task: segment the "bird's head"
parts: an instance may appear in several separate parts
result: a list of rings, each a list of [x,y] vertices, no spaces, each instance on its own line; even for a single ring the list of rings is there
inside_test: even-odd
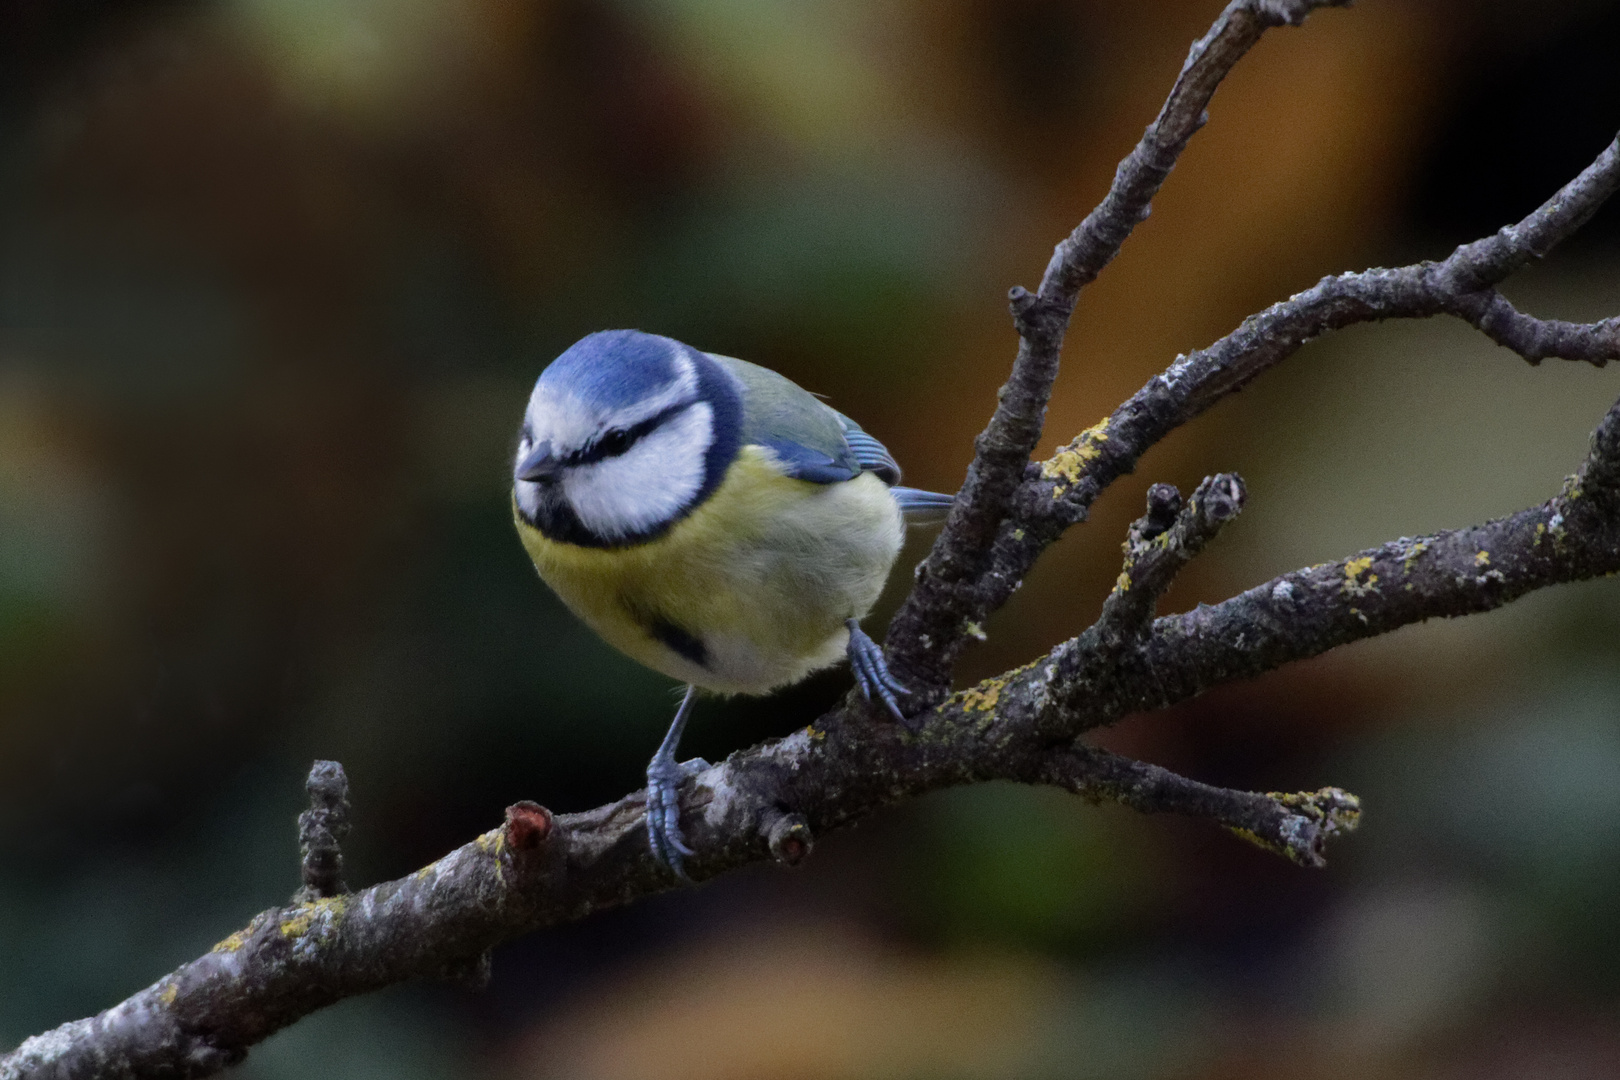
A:
[[[699,505],[717,486],[740,447],[741,393],[730,375],[708,356],[672,339],[631,330],[591,333],[561,354],[541,373],[528,404],[514,458],[514,491],[520,516],[552,539],[589,546],[614,547],[652,540]]]

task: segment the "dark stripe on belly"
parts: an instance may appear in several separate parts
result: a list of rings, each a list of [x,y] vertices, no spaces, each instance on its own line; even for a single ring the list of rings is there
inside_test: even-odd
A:
[[[707,650],[702,641],[680,626],[662,617],[655,617],[646,624],[652,636],[676,653],[701,667],[705,667],[707,662]]]

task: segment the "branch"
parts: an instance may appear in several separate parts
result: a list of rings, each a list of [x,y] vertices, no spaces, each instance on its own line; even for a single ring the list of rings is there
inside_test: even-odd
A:
[[[1009,380],[1000,390],[994,415],[976,442],[976,454],[943,530],[917,574],[915,587],[890,624],[885,647],[896,674],[923,697],[943,698],[955,659],[974,624],[1002,605],[1024,576],[1009,578],[991,558],[1041,431],[1067,327],[1080,292],[1111,262],[1135,227],[1149,215],[1150,204],[1192,136],[1207,120],[1206,108],[1219,84],[1269,27],[1300,24],[1316,7],[1341,6],[1349,0],[1232,0],[1203,38],[1194,44],[1166,101],[1131,153],[1120,164],[1107,197],[1056,248],[1035,294],[1019,287],[1010,292],[1010,306],[1021,341]]]

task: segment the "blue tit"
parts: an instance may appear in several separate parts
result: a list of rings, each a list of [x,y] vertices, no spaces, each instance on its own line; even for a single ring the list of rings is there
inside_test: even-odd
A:
[[[879,647],[858,626],[878,598],[901,545],[905,518],[942,513],[953,497],[896,486],[901,470],[881,443],[797,384],[766,368],[637,330],[591,333],[561,354],[540,375],[527,406],[515,455],[513,503],[516,528],[541,577],[574,613],[610,644],[652,669],[689,684],[674,721],[648,768],[647,832],[655,855],[683,880],[682,856],[691,854],[680,832],[676,791],[684,773],[674,754],[698,688],[725,694],[766,694],[848,657],[863,694],[903,720],[898,700],[908,691],[890,675]]]

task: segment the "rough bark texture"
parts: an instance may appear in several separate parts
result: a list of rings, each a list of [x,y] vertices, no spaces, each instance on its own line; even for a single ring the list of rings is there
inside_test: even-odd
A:
[[[1034,662],[951,695],[952,662],[977,625],[1006,601],[1040,553],[1156,441],[1327,331],[1364,321],[1452,314],[1534,363],[1550,356],[1601,363],[1620,354],[1620,322],[1548,323],[1514,311],[1493,287],[1581,226],[1620,182],[1620,142],[1525,220],[1431,263],[1336,276],[1251,318],[1213,346],[1185,356],[1047,462],[1030,464],[1077,292],[1106,266],[1147,211],[1223,76],[1268,27],[1295,23],[1334,0],[1236,0],[1193,48],[1164,108],[1119,171],[1107,199],[1058,247],[1036,294],[1014,290],[1012,310],[1022,340],[1014,368],[953,510],[887,640],[897,670],[930,701],[911,731],[875,715],[856,697],[796,734],[737,753],[688,780],[681,795],[691,874],[700,880],[755,861],[800,862],[818,834],[923,791],[993,779],[1058,786],[1090,798],[1204,817],[1302,865],[1321,866],[1325,841],[1355,826],[1358,802],[1341,790],[1260,794],[1219,789],[1084,745],[1084,731],[1419,620],[1491,610],[1533,589],[1620,571],[1620,404],[1600,421],[1588,457],[1550,501],[1493,522],[1388,544],[1283,576],[1216,605],[1155,619],[1156,602],[1176,573],[1241,510],[1246,492],[1237,476],[1212,476],[1188,498],[1157,484],[1127,539],[1123,571],[1096,624]],[[305,886],[292,905],[263,912],[212,950],[106,1012],[30,1039],[0,1061],[0,1078],[204,1076],[241,1059],[251,1045],[325,1004],[410,978],[445,977],[476,984],[488,975],[488,949],[509,938],[675,887],[648,849],[642,791],[587,813],[556,817],[532,802],[509,807],[505,823],[415,874],[352,894],[343,890],[339,849],[347,785],[335,763],[318,763],[310,779],[312,810],[301,819]]]

